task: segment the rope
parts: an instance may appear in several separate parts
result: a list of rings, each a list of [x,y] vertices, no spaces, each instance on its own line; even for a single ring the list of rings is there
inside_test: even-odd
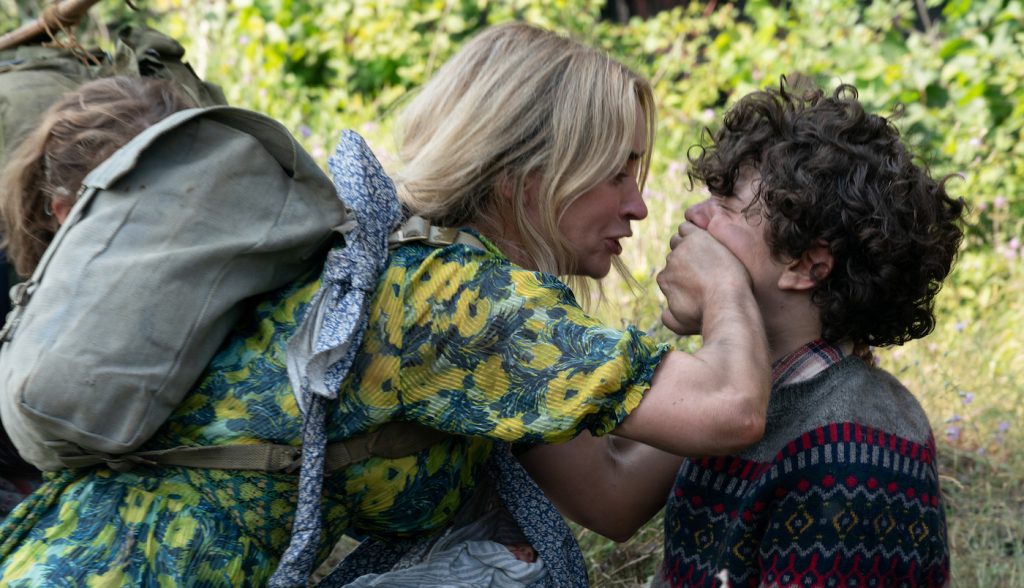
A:
[[[43,27],[47,35],[52,41],[53,46],[69,50],[84,66],[101,66],[100,61],[85,48],[81,44],[71,27],[75,26],[80,19],[80,15],[72,17],[63,13],[60,8],[60,4],[55,3],[49,6],[42,14],[38,20]],[[58,29],[63,35],[63,41],[53,32],[53,28]]]
[[[43,12],[38,19],[49,34],[50,29],[55,28],[63,31],[72,26],[76,25],[84,14],[73,14],[65,13],[65,10],[60,3],[54,3],[47,7]]]
[[[15,30],[0,36],[0,50],[12,49],[24,44],[38,41],[39,37],[46,35],[55,40],[52,30],[67,30],[77,24],[93,5],[100,0],[64,0],[49,6],[38,19]]]

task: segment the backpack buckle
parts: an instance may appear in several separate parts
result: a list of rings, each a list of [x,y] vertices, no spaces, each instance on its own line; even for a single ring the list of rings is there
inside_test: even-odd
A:
[[[406,221],[395,231],[389,235],[388,242],[390,248],[395,248],[406,243],[422,240],[427,238],[432,227],[428,220],[419,216],[412,216]]]
[[[14,330],[19,320],[19,313],[13,309],[7,313],[4,325],[0,331],[0,343],[9,341]]]
[[[454,244],[458,241],[461,232],[455,228],[434,226],[429,220],[419,216],[412,216],[395,231],[390,234],[388,240],[389,248],[393,249],[404,244],[415,241],[421,241],[436,247],[441,247]]]
[[[26,305],[35,289],[35,282],[30,279],[16,284],[10,288],[9,294],[11,302],[11,310],[7,313],[3,327],[0,330],[0,343],[10,341],[14,331],[20,321],[23,307]]]
[[[31,280],[27,280],[16,284],[10,288],[9,295],[11,302],[13,306],[24,306],[30,298],[34,290],[35,283]]]

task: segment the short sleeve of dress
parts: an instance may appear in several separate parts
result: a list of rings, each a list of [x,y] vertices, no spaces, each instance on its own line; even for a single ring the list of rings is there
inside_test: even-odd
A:
[[[521,269],[496,254],[454,245],[432,253],[404,278],[400,379],[401,418],[449,432],[512,441],[553,443],[570,439],[586,428],[599,436],[615,428],[639,403],[649,388],[656,366],[669,346],[660,346],[635,328],[620,330],[604,326],[581,310],[569,288],[552,275]]]

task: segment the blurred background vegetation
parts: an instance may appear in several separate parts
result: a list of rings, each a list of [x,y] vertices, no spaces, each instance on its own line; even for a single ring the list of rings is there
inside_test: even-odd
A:
[[[955,174],[948,186],[971,204],[968,231],[958,265],[936,303],[939,323],[928,339],[876,352],[882,364],[916,392],[931,417],[940,452],[956,586],[1024,586],[1024,336],[1024,141],[1024,4],[1016,0],[827,0],[738,2],[667,0],[515,0],[499,3],[468,0],[135,0],[136,11],[116,0],[102,0],[78,32],[79,39],[111,49],[109,28],[120,22],[144,22],[179,39],[187,49],[186,58],[205,79],[221,85],[232,104],[268,113],[288,125],[322,164],[341,129],[354,128],[367,138],[386,167],[394,164],[394,116],[408,96],[473,33],[490,24],[517,18],[549,27],[606,50],[653,80],[659,111],[659,132],[647,197],[651,212],[623,256],[641,287],[634,293],[620,280],[608,279],[594,311],[614,324],[639,324],[661,340],[675,340],[658,322],[661,299],[653,280],[686,205],[702,196],[686,179],[686,150],[743,93],[777,83],[780,75],[802,73],[829,88],[840,82],[853,83],[872,110],[891,114],[902,104],[897,124],[936,175]],[[626,544],[616,544],[579,528],[594,586],[644,585],[661,557],[660,516]],[[0,0],[0,29],[9,30],[38,14],[45,4],[40,0]],[[683,348],[697,341],[676,341]]]

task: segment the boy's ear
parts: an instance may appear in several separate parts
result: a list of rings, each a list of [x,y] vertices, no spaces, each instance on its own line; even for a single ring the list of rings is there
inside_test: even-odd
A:
[[[54,198],[51,202],[51,204],[53,215],[57,220],[59,224],[63,224],[74,205],[74,200],[67,198]]]
[[[829,250],[828,245],[824,240],[819,239],[799,257],[786,266],[778,281],[778,289],[783,290],[793,290],[800,291],[812,289],[829,275],[833,268],[834,260]]]

